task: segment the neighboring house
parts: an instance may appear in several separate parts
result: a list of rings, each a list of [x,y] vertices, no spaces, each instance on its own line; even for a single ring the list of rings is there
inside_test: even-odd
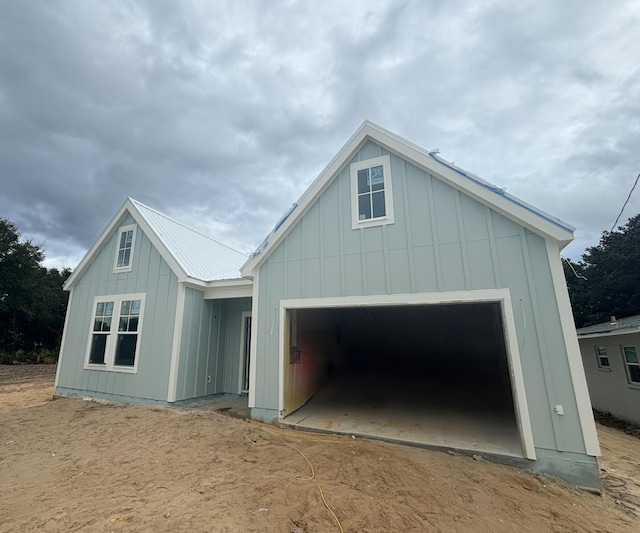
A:
[[[640,425],[640,315],[617,319],[611,316],[610,321],[578,329],[577,332],[585,371],[593,407],[597,410],[610,413],[617,417]]]
[[[170,403],[214,394],[247,392],[252,418],[321,430],[330,430],[477,452],[534,470],[553,473],[583,487],[598,488],[598,442],[559,252],[573,239],[573,228],[439,157],[371,123],[365,122],[288,212],[249,259],[128,199],[65,285],[71,293],[56,384],[57,395],[95,395],[120,401]]]

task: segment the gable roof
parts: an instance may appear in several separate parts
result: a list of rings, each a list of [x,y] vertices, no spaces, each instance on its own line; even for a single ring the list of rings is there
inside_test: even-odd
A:
[[[64,285],[65,290],[73,286],[100,251],[105,243],[117,229],[129,213],[181,281],[189,281],[198,285],[204,285],[208,282],[235,279],[240,279],[240,268],[247,259],[247,255],[233,249],[208,236],[190,228],[131,198],[127,199],[95,243],[87,253]]]
[[[285,214],[240,270],[243,276],[252,278],[254,269],[260,266],[326,189],[340,172],[363,146],[370,140],[421,169],[519,224],[544,237],[554,239],[563,248],[573,240],[574,227],[540,210],[473,174],[439,157],[435,151],[430,152],[391,132],[365,119],[358,129],[298,200]]]
[[[615,320],[600,323],[580,328],[575,331],[580,338],[600,337],[633,333],[640,333],[640,315],[634,315],[628,317],[616,319],[615,317],[611,317]]]

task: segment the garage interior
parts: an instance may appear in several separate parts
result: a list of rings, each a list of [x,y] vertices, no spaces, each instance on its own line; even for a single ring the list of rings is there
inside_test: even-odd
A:
[[[283,402],[282,423],[295,427],[363,436],[430,446],[519,457],[524,457],[515,414],[500,303],[467,303],[393,306],[290,309],[286,311],[284,345],[289,348],[284,358]]]

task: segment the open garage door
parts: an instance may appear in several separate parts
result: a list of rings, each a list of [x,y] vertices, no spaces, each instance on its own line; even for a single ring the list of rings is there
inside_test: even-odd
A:
[[[501,301],[433,304],[345,306],[284,309],[282,393],[282,419],[284,423],[305,428],[371,436],[388,440],[521,457],[531,457],[533,450],[525,446],[521,416],[512,379],[513,375]]]

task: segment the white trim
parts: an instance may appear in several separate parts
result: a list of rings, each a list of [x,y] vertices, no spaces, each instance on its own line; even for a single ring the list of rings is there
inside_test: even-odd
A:
[[[167,402],[172,403],[176,401],[177,389],[178,371],[182,330],[184,318],[185,302],[186,289],[184,284],[178,283],[173,337],[171,355],[171,359],[168,385]]]
[[[132,293],[128,294],[106,295],[94,296],[93,301],[90,318],[88,340],[86,348],[84,364],[84,369],[111,372],[118,372],[134,374],[137,373],[140,351],[142,343],[142,336],[144,317],[146,293]],[[133,366],[121,366],[115,364],[116,338],[119,333],[118,326],[120,315],[120,304],[127,300],[140,300],[140,311],[138,316],[137,339]],[[92,345],[93,332],[93,325],[95,318],[96,304],[100,302],[113,302],[113,310],[111,327],[107,337],[105,351],[105,360],[104,364],[92,364],[89,362]]]
[[[505,338],[505,347],[511,375],[511,383],[517,422],[524,456],[535,461],[536,455],[523,376],[514,317],[509,289],[488,289],[486,290],[454,291],[448,292],[385,295],[296,299],[284,299],[280,301],[279,356],[279,410],[281,414],[284,408],[284,365],[286,348],[284,344],[284,328],[286,311],[290,309],[355,307],[424,305],[427,304],[484,302],[500,304]]]
[[[129,272],[132,270],[137,228],[137,224],[129,224],[118,228],[117,237],[115,245],[115,253],[113,271],[114,273]],[[120,243],[122,234],[131,231],[132,233],[132,238],[130,250],[129,261],[127,265],[119,267],[117,266],[120,249]]]
[[[259,271],[256,270],[253,282],[252,313],[252,329],[251,334],[250,357],[253,363],[250,367],[250,380],[248,398],[248,408],[255,408],[256,395],[257,367],[257,342],[258,332],[259,310],[258,306],[259,298]]]
[[[240,355],[239,359],[240,363],[239,368],[238,393],[247,393],[249,390],[243,390],[244,372],[244,367],[246,355],[244,348],[246,331],[246,325],[245,327],[247,317],[252,317],[252,311],[244,311],[241,315],[240,349]],[[251,367],[251,346],[249,346],[249,374]]]
[[[63,354],[64,352],[67,333],[73,293],[72,288],[69,292],[69,294],[65,316],[65,319],[63,327],[63,331],[60,348],[57,365],[54,387],[58,386],[62,363]]]
[[[559,242],[563,247],[573,240],[573,234],[569,225],[561,222],[555,223],[545,216],[523,202],[516,203],[514,197],[498,193],[488,184],[484,187],[478,180],[474,181],[462,175],[445,164],[430,157],[428,152],[400,137],[366,120],[346,143],[299,199],[296,208],[290,215],[266,240],[266,244],[259,254],[252,256],[241,268],[242,277],[251,277],[254,273],[326,189],[341,170],[369,139],[386,149],[451,186],[546,239],[551,238]]]
[[[552,277],[552,281],[556,299],[568,361],[572,384],[577,405],[578,413],[587,455],[597,456],[601,454],[592,410],[592,406],[587,385],[582,358],[577,336],[575,332],[575,326],[565,278],[560,256],[560,249],[558,243],[546,239],[546,245],[547,253]]]
[[[204,290],[204,299],[219,299],[234,298],[251,297],[253,292],[252,280],[242,279],[223,284],[221,283],[211,284]]]
[[[394,223],[394,217],[390,155],[386,155],[352,163],[350,167],[351,199],[352,229],[357,229]],[[357,175],[358,171],[370,168],[376,166],[383,166],[383,175],[385,207],[385,216],[373,218],[373,213],[371,218],[363,220],[359,220],[359,206],[358,179]]]

